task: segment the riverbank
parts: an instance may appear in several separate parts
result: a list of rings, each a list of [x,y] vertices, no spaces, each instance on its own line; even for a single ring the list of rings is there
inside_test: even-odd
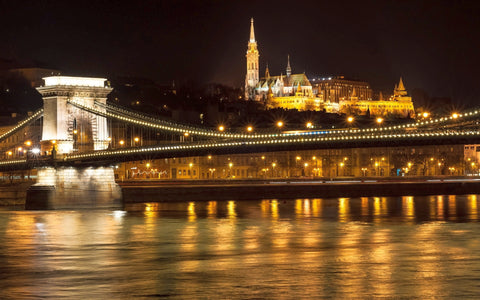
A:
[[[159,202],[186,201],[242,200],[263,199],[329,198],[346,197],[399,196],[413,195],[411,196],[480,194],[480,180],[476,179],[423,179],[414,181],[410,180],[391,181],[361,180],[326,181],[322,180],[282,181],[205,181],[200,183],[191,181],[163,182],[134,181],[121,183],[123,198],[124,203]]]
[[[35,181],[22,181],[18,182],[0,184],[0,206],[18,206],[25,205],[26,196],[27,190]]]

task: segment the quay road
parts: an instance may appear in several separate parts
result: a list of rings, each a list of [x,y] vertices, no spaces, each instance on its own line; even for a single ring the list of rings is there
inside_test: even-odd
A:
[[[155,202],[186,201],[242,200],[276,199],[321,198],[355,197],[404,196],[444,195],[480,194],[480,178],[472,177],[430,177],[404,178],[393,177],[389,178],[339,178],[334,180],[326,179],[314,179],[310,178],[300,179],[248,180],[134,180],[118,182],[122,189],[124,203]]]

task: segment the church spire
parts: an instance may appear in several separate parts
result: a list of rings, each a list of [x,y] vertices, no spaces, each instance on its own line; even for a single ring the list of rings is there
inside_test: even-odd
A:
[[[407,94],[407,92],[404,85],[402,78],[400,76],[400,79],[398,85],[395,85],[394,96],[406,96]]]
[[[254,21],[252,17],[251,20],[250,35],[250,42],[255,42],[254,26]]]
[[[270,78],[269,67],[268,69],[268,64],[267,62],[265,74],[265,78],[268,78],[266,79]]]
[[[400,91],[404,91],[405,89],[402,78],[401,76],[399,82],[397,89]]]
[[[259,55],[257,47],[257,43],[255,40],[255,34],[253,30],[253,17],[250,22],[250,40],[248,41],[247,52],[246,59],[247,57],[247,73],[245,77],[245,99],[255,99],[255,89],[257,86],[259,80],[258,71],[258,59]]]
[[[287,57],[287,63],[286,74],[288,78],[291,74],[291,70],[290,63],[289,54]]]

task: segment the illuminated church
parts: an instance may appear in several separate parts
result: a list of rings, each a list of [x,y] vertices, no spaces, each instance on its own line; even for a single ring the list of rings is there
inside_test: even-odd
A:
[[[250,38],[248,43],[246,56],[247,68],[245,83],[245,99],[263,101],[268,109],[275,108],[325,111],[331,113],[364,114],[383,115],[391,114],[406,117],[414,117],[414,109],[411,97],[408,96],[402,78],[395,87],[393,95],[386,101],[381,95],[378,100],[372,100],[373,93],[368,83],[359,81],[347,80],[342,76],[323,78],[312,84],[305,74],[292,74],[289,56],[287,60],[286,72],[275,76],[271,76],[267,65],[264,77],[259,78],[259,53],[254,32],[254,23],[252,17],[250,27]]]

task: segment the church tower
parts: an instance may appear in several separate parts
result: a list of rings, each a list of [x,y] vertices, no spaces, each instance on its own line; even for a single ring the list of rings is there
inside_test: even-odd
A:
[[[287,59],[287,65],[286,72],[287,78],[290,77],[291,73],[290,61],[289,56],[288,54]]]
[[[255,39],[254,30],[253,17],[251,20],[250,34],[250,38],[248,44],[246,56],[247,68],[245,83],[245,99],[254,99],[255,93],[255,88],[259,81],[259,53],[257,47],[257,43]]]

